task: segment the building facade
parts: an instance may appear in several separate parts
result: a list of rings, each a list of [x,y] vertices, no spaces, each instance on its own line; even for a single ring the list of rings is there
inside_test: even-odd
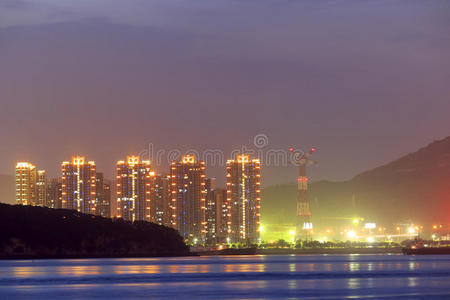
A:
[[[207,245],[215,245],[217,242],[217,216],[216,193],[216,182],[215,178],[209,178],[205,180],[205,209],[206,231],[206,237],[205,235]]]
[[[47,179],[46,172],[43,170],[39,170],[38,172],[37,170],[36,183],[36,205],[41,206],[47,206]]]
[[[229,243],[228,234],[229,223],[231,218],[228,201],[227,200],[227,189],[223,188],[216,188],[215,193],[215,210],[216,208],[215,224],[216,244],[220,244]]]
[[[260,243],[260,161],[256,159],[251,159],[249,155],[237,155],[237,159],[227,161],[227,171],[226,175],[227,181],[227,199],[229,212],[228,231],[228,238],[231,243],[251,244]]]
[[[170,190],[169,175],[156,175],[152,177],[151,192],[151,209],[150,207],[151,215],[151,222],[161,225],[167,226],[171,226],[170,217],[171,213],[170,208]]]
[[[205,243],[206,228],[205,211],[205,202],[206,198],[205,183],[205,165],[203,161],[197,162],[194,156],[187,155],[182,157],[181,161],[176,162],[172,162],[170,169],[171,208],[172,213],[171,218],[171,224],[173,228],[177,229],[184,239],[186,241],[192,244],[201,244]]]
[[[16,203],[22,205],[37,205],[36,187],[37,175],[36,167],[32,164],[27,162],[19,162],[16,166],[15,176],[16,186]]]
[[[227,196],[227,190],[222,188],[217,188],[215,178],[210,178],[205,181],[206,199],[206,210],[205,214],[206,218],[206,245],[212,245],[223,244],[227,242],[228,232],[228,223],[229,219]]]
[[[98,215],[104,217],[108,218],[111,216],[110,209],[110,188],[109,184],[105,182],[104,178],[103,173],[101,173],[97,172],[96,177],[96,192],[98,207]]]
[[[154,174],[151,170],[151,166],[149,161],[141,161],[138,156],[127,156],[126,161],[117,161],[117,174],[116,178],[117,192],[117,217],[130,221],[142,220],[151,221],[151,191],[152,177]]]
[[[61,209],[62,207],[62,186],[61,179],[59,178],[53,178],[48,181],[46,191],[46,202],[45,206],[50,208]]]
[[[98,214],[98,207],[96,183],[97,175],[95,162],[91,161],[86,161],[85,157],[77,156],[78,157],[73,157],[71,162],[62,162],[62,208],[76,210],[82,213],[91,214]]]
[[[101,213],[100,215],[104,217],[110,218],[112,217],[111,196],[111,184],[109,181],[105,183],[105,181],[104,180],[103,187],[103,194],[104,192],[103,199],[103,205],[101,208]]]

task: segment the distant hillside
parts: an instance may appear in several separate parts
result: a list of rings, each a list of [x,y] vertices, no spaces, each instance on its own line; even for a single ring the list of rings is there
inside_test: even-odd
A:
[[[15,180],[13,176],[5,175],[0,175],[0,202],[4,203],[8,203],[12,204],[15,203]]]
[[[38,207],[0,204],[0,258],[22,257],[27,258],[82,257],[112,257],[177,256],[189,254],[189,250],[176,230],[144,221],[140,221],[132,223],[121,220],[116,220],[83,214],[71,210],[53,209]]]
[[[329,222],[330,220],[358,215],[379,222],[390,223],[409,219],[426,224],[450,221],[449,213],[450,209],[450,136],[442,140],[437,141],[417,151],[378,168],[359,174],[351,180],[343,182],[331,182],[323,181],[310,184],[310,194],[311,208],[315,224]],[[296,199],[296,183],[284,185],[268,187],[262,190],[262,214],[263,222],[277,224],[281,222],[295,223]]]

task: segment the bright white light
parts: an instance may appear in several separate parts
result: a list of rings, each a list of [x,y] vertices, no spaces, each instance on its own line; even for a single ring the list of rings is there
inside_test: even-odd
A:
[[[411,227],[411,228],[408,229],[409,234],[414,234],[415,233],[415,229]]]
[[[365,229],[375,229],[376,227],[376,223],[366,223],[365,225]]]
[[[312,229],[313,228],[313,224],[310,222],[305,222],[303,226],[303,229]]]
[[[374,238],[372,237],[368,237],[367,240],[368,243],[373,243],[374,242]]]
[[[352,239],[356,237],[356,233],[353,231],[349,231],[347,234],[348,237]]]
[[[293,236],[294,234],[295,236],[295,232],[296,231],[293,230],[289,231],[289,235]]]

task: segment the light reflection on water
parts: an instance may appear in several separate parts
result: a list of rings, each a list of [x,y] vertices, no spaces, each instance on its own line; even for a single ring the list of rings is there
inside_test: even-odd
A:
[[[141,265],[143,266],[135,265],[126,265],[122,266],[115,266],[113,269],[113,273],[118,274],[156,274],[160,272],[160,266],[156,265]]]
[[[397,296],[409,298],[421,295],[426,299],[437,298],[450,298],[450,256],[431,256],[413,257],[398,255],[291,255],[287,256],[240,256],[127,259],[30,260],[14,261],[0,261],[0,298],[20,297],[55,298],[60,296],[78,298],[102,297],[117,298],[149,297],[166,299],[173,298],[285,298],[307,297],[311,298],[378,297],[384,296],[389,297]]]

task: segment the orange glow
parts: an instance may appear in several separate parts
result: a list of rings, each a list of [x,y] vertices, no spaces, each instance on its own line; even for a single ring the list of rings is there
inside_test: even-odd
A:
[[[75,156],[77,157],[72,157],[72,164],[77,165],[84,165],[85,163],[85,157],[79,156]]]
[[[127,156],[127,164],[131,165],[132,166],[140,163],[140,159],[139,156]]]
[[[250,155],[246,155],[242,154],[244,155],[237,155],[237,159],[238,163],[248,163],[250,160]]]
[[[182,163],[187,164],[194,164],[195,162],[195,157],[192,155],[186,155],[182,157]]]

